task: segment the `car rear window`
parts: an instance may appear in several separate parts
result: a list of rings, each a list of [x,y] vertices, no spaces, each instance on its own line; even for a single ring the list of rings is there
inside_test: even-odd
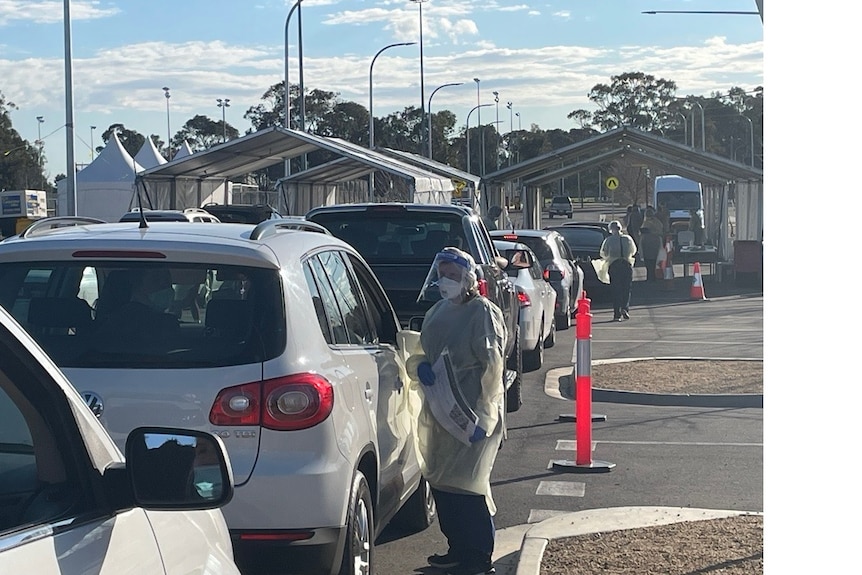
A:
[[[369,264],[394,262],[403,263],[430,263],[435,255],[444,247],[453,246],[470,252],[461,216],[457,214],[423,212],[419,213],[384,211],[346,211],[342,212],[325,212],[314,214],[311,220],[324,226],[335,236],[352,245]]]
[[[61,367],[112,367],[161,369],[229,366],[261,362],[279,356],[286,345],[285,314],[280,277],[276,270],[239,266],[219,266],[162,262],[138,263],[98,261],[75,261],[71,262],[0,263],[0,301]]]
[[[556,229],[564,238],[566,242],[572,250],[599,250],[604,239],[608,235],[599,229],[574,227],[568,228],[560,228]]]

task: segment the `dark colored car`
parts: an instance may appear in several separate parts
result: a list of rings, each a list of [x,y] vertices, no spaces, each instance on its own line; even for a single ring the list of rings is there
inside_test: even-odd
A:
[[[551,204],[548,209],[548,216],[551,220],[556,215],[564,215],[568,218],[572,218],[573,214],[573,205],[571,199],[567,196],[557,196],[552,198]]]
[[[507,358],[506,385],[509,391],[506,397],[507,411],[515,411],[520,408],[522,363],[518,327],[519,306],[514,286],[504,270],[508,264],[495,248],[481,217],[470,207],[447,204],[371,203],[321,206],[310,210],[305,216],[306,220],[325,226],[335,236],[352,245],[369,264],[385,290],[403,327],[419,331],[425,313],[437,300],[418,299],[423,284],[436,254],[446,246],[454,246],[470,254],[476,262],[480,293],[500,308],[509,334],[516,336],[507,338],[505,354]]]
[[[211,203],[203,206],[202,209],[219,218],[220,222],[231,223],[239,223],[258,224],[266,220],[279,218],[282,216],[273,207],[263,204],[219,204]]]
[[[584,288],[590,298],[596,300],[607,299],[610,293],[609,286],[598,279],[592,260],[600,260],[600,249],[604,239],[610,235],[607,223],[603,222],[586,222],[568,223],[557,226],[547,226],[545,230],[553,230],[559,233],[565,240],[578,265],[583,272],[584,282]]]
[[[583,274],[579,269],[563,236],[553,231],[528,229],[490,231],[491,238],[526,244],[535,253],[543,270],[543,276],[551,285],[557,294],[554,315],[557,329],[564,330],[571,326],[571,321],[577,309],[577,301],[583,289]]]

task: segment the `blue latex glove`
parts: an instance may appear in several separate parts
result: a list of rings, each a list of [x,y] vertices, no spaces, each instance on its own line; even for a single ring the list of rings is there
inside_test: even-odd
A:
[[[436,380],[436,377],[433,371],[432,367],[430,363],[426,361],[420,363],[417,367],[417,374],[421,383],[424,385],[429,386],[434,384]]]
[[[480,426],[476,426],[473,435],[469,438],[470,443],[475,443],[482,440],[486,438],[486,431],[482,428]]]

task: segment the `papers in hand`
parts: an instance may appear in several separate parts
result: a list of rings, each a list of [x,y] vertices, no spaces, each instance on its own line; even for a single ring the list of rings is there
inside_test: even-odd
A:
[[[448,350],[444,350],[440,357],[432,366],[435,376],[435,383],[429,386],[420,385],[426,400],[435,418],[441,426],[453,436],[465,445],[471,445],[470,439],[476,429],[478,418],[464,398],[456,382],[452,368]]]

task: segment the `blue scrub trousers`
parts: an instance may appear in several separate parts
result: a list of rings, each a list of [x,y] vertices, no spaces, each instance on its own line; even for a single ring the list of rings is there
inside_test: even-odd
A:
[[[432,487],[432,492],[435,499],[440,529],[447,539],[450,553],[460,558],[462,562],[472,565],[491,565],[495,538],[495,526],[483,495],[453,493],[440,490]]]

